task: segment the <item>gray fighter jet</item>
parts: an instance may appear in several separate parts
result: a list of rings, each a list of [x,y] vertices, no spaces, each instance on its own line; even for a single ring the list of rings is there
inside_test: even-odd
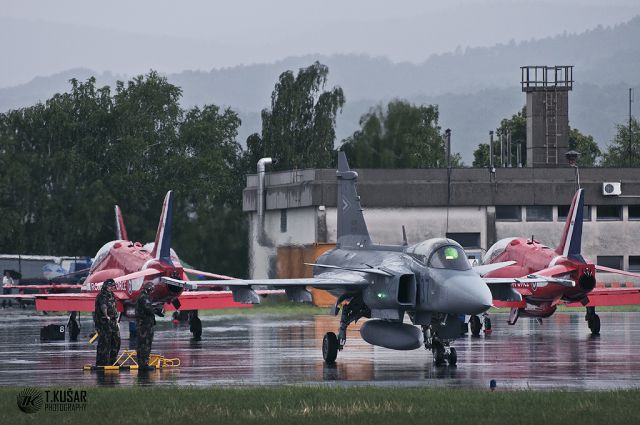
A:
[[[360,332],[363,339],[371,344],[398,350],[411,350],[423,346],[432,351],[435,365],[455,365],[457,361],[456,350],[449,344],[461,335],[462,315],[479,315],[492,306],[492,293],[489,286],[503,299],[521,299],[519,294],[511,288],[510,283],[526,281],[530,279],[493,279],[486,281],[480,275],[514,263],[508,262],[471,268],[463,247],[453,240],[441,238],[429,239],[414,245],[400,245],[376,245],[371,241],[356,189],[357,173],[349,168],[345,154],[339,151],[338,164],[337,247],[319,257],[313,267],[314,278],[206,281],[230,287],[237,302],[248,303],[260,303],[260,298],[251,287],[260,286],[285,290],[290,300],[310,303],[311,295],[306,288],[311,287],[327,290],[338,298],[331,311],[334,316],[342,310],[338,333],[329,332],[325,334],[322,347],[323,357],[326,363],[333,363],[345,345],[348,325],[362,318],[372,319],[362,325]],[[406,314],[412,324],[404,323]]]

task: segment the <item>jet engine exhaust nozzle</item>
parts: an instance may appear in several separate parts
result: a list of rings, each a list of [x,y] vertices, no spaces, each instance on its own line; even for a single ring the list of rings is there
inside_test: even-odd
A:
[[[596,281],[595,277],[591,274],[587,274],[585,273],[580,276],[578,280],[578,284],[579,288],[585,292],[589,292],[593,290],[594,289],[596,285]]]

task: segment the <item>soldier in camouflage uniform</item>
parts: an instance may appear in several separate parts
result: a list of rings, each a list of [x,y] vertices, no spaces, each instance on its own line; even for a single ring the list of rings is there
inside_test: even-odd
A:
[[[154,307],[149,297],[154,285],[150,282],[146,282],[136,304],[137,346],[137,355],[139,371],[152,370],[155,368],[148,366],[149,357],[151,349],[154,333],[154,327],[156,323],[154,313]]]
[[[98,338],[96,358],[96,366],[101,366],[112,365],[117,358],[120,347],[120,340],[119,327],[117,321],[117,311],[115,295],[112,292],[115,285],[114,279],[107,279],[102,285],[101,291],[96,298],[95,304],[94,321],[95,327],[98,334]]]

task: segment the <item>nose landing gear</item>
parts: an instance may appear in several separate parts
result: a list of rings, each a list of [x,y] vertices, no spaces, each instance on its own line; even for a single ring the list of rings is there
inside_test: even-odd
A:
[[[455,348],[449,346],[451,341],[439,338],[437,334],[432,330],[431,326],[427,326],[423,325],[422,327],[425,349],[432,351],[433,357],[433,361],[436,366],[442,366],[446,362],[451,366],[455,366],[457,363],[457,353]]]

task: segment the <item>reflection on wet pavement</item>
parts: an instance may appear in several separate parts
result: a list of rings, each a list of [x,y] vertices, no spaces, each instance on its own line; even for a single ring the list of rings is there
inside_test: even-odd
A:
[[[507,315],[493,314],[493,335],[486,337],[464,337],[456,341],[459,363],[457,367],[434,367],[430,353],[422,349],[402,352],[370,346],[360,338],[357,326],[350,328],[346,349],[339,353],[336,366],[324,366],[321,354],[321,341],[325,331],[337,331],[337,319],[326,316],[311,316],[296,318],[222,316],[218,317],[201,316],[203,327],[202,342],[193,342],[186,324],[175,326],[167,321],[159,322],[152,352],[181,359],[181,367],[153,372],[139,377],[136,372],[104,373],[82,372],[82,366],[95,361],[95,347],[87,342],[92,326],[87,316],[83,316],[80,342],[39,342],[40,327],[49,323],[64,324],[67,318],[18,313],[14,311],[0,313],[0,385],[40,385],[44,386],[85,385],[131,385],[142,384],[165,385],[253,385],[319,383],[346,385],[354,384],[473,387],[487,387],[490,379],[496,379],[500,388],[557,388],[592,389],[640,387],[640,313],[600,313],[602,324],[601,337],[591,337],[582,313],[559,313],[540,325],[531,320],[522,320],[515,326],[506,325]],[[122,328],[123,347],[129,346],[128,327],[124,322]]]

